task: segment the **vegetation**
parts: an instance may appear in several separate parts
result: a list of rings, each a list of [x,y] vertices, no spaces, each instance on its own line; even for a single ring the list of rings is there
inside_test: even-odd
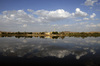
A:
[[[45,34],[45,32],[41,32],[38,34]]]
[[[81,38],[90,37],[100,37],[100,32],[56,32],[58,31],[50,33],[49,37],[50,36],[61,36],[62,40],[65,36],[74,37],[83,37]],[[42,36],[39,38],[46,38],[44,36],[48,35],[46,33],[48,32],[21,32],[17,31],[19,32],[0,32],[0,36],[4,36],[2,37],[9,36],[7,37],[14,36],[18,37],[25,36],[36,36],[34,37]]]
[[[91,36],[96,37],[100,36],[100,33],[88,33],[82,32],[80,33],[69,33],[68,36],[73,37],[93,37]]]
[[[52,32],[52,34],[59,34],[57,31],[56,32]]]

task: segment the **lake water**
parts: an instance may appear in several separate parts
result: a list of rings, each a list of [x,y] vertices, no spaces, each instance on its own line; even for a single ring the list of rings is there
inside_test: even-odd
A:
[[[22,37],[0,37],[0,66],[1,64],[6,65],[14,65],[12,66],[18,65],[16,66],[21,65],[34,65],[36,66],[45,65],[49,66],[47,65],[69,65],[69,66],[71,65],[76,66],[74,65],[81,66],[100,66],[100,37],[89,37],[85,38],[77,37],[65,37],[61,38],[57,37],[26,37],[28,38]]]

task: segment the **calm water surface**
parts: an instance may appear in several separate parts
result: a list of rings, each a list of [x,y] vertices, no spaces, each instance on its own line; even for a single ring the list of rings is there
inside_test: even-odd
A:
[[[90,37],[84,38],[84,39],[80,37],[81,38],[71,37],[66,37],[62,39],[60,38],[53,39],[49,37],[44,37],[46,38],[42,37],[43,38],[37,37],[27,38],[23,37],[19,38],[13,37],[0,37],[0,66],[1,64],[6,65],[14,65],[12,66],[19,65],[29,65],[27,66],[36,65],[34,66],[43,65],[64,65],[64,64],[68,65],[87,66],[100,66],[100,37]]]

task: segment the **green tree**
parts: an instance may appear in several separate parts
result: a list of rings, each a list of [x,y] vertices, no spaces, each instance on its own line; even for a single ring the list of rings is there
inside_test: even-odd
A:
[[[59,34],[57,31],[56,32],[52,32],[52,34]]]

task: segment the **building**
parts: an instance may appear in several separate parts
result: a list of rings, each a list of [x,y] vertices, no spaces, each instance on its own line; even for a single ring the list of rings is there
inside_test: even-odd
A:
[[[50,35],[52,33],[48,32],[45,32],[45,35]]]

